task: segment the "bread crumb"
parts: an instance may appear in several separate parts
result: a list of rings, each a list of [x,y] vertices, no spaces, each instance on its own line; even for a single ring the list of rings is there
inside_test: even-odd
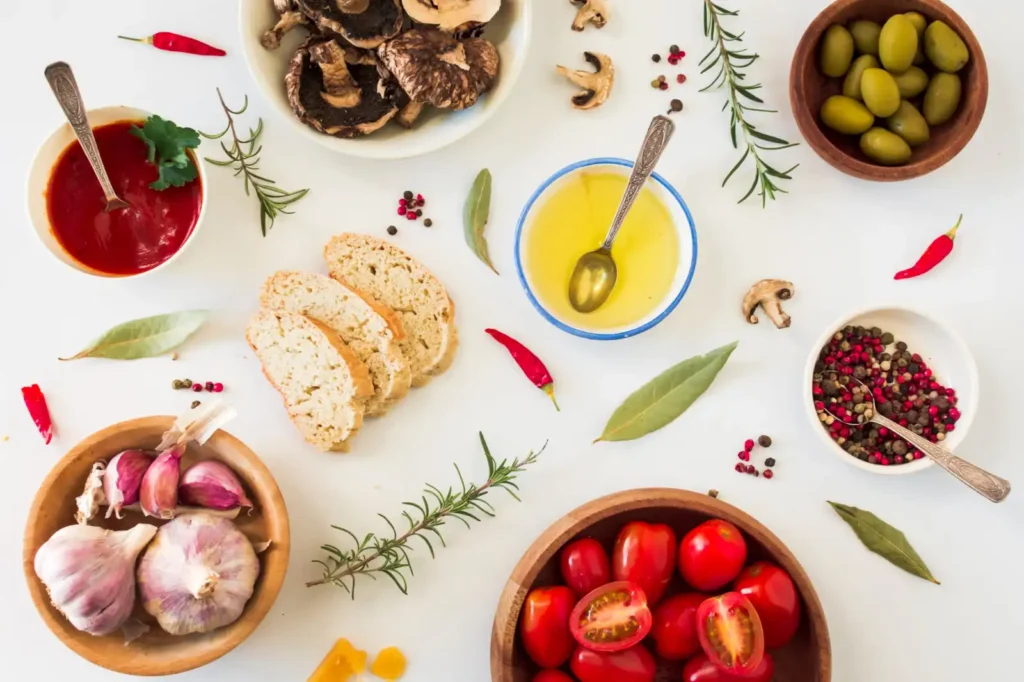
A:
[[[176,351],[172,353],[170,358],[173,362],[174,361],[178,360],[179,356],[179,355]]]

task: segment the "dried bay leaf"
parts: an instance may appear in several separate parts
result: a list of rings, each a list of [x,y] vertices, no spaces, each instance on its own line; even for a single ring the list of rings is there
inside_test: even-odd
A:
[[[157,356],[176,348],[200,328],[207,318],[208,310],[191,310],[133,320],[113,327],[78,353],[70,357],[59,359],[63,361],[92,357],[125,360]]]
[[[911,546],[902,532],[886,523],[870,512],[853,507],[829,501],[829,503],[836,512],[854,531],[866,548],[907,572],[935,584],[939,584],[921,558]]]
[[[488,245],[484,236],[484,231],[489,219],[491,197],[492,177],[488,169],[482,169],[476,178],[464,207],[464,230],[467,243],[476,256],[496,274],[499,274],[490,259]]]
[[[697,356],[684,361],[667,370],[630,395],[611,416],[601,436],[593,442],[634,440],[666,426],[682,414],[709,388],[739,343],[734,342],[701,356]]]

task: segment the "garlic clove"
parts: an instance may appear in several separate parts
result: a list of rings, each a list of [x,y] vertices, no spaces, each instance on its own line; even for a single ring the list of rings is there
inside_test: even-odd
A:
[[[161,453],[145,472],[142,479],[139,502],[145,515],[163,519],[170,519],[174,517],[178,499],[178,484],[180,476],[180,462],[185,446],[179,446]]]
[[[106,519],[113,514],[119,519],[123,517],[121,511],[124,506],[135,504],[139,499],[143,476],[154,460],[152,456],[140,450],[125,450],[114,457],[107,466],[103,481],[103,489],[106,501],[109,506],[106,513]]]
[[[101,505],[107,504],[104,487],[106,464],[103,460],[94,463],[86,480],[82,494],[76,498],[76,509],[75,518],[77,523],[85,525],[98,513]]]
[[[218,461],[209,460],[195,464],[183,473],[179,485],[179,495],[182,502],[189,505],[217,510],[228,510],[242,506],[252,508],[253,504],[247,497],[239,478],[228,466]]]

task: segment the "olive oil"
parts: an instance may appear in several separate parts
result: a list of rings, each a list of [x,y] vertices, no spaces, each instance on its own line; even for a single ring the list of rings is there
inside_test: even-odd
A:
[[[524,235],[524,270],[534,294],[542,305],[558,319],[572,326],[586,330],[603,331],[630,326],[642,320],[656,310],[670,293],[679,263],[679,237],[669,210],[649,186],[642,190],[626,219],[613,246],[612,253],[618,272],[617,282],[607,302],[593,313],[580,313],[573,309],[568,298],[569,279],[579,257],[601,246],[627,184],[627,175],[601,170],[583,170],[565,179],[534,210],[534,216]]]

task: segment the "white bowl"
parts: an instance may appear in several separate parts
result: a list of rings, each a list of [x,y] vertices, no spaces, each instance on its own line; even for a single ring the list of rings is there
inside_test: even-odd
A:
[[[801,388],[803,392],[802,399],[813,431],[826,443],[826,447],[848,463],[875,474],[894,475],[911,474],[933,466],[934,462],[926,456],[911,463],[893,466],[872,465],[849,454],[833,441],[819,421],[811,392],[815,365],[820,351],[828,342],[831,336],[848,325],[879,328],[894,335],[897,341],[906,341],[910,352],[920,354],[941,383],[956,390],[961,417],[956,424],[956,430],[938,444],[953,452],[965,438],[977,411],[979,390],[977,367],[969,348],[959,335],[946,325],[928,316],[913,310],[895,306],[858,311],[841,318],[824,332],[812,348],[808,358]]]
[[[337,138],[316,131],[299,120],[288,103],[284,82],[290,59],[307,34],[307,30],[298,27],[286,35],[277,50],[267,51],[260,43],[261,35],[277,22],[277,14],[270,0],[241,0],[239,4],[239,27],[244,57],[259,88],[276,111],[304,136],[334,151],[353,156],[380,159],[395,159],[412,157],[432,152],[465,137],[488,120],[509,95],[523,68],[530,42],[532,26],[532,0],[503,0],[500,11],[487,26],[484,36],[496,44],[501,58],[499,77],[494,89],[481,98],[474,106],[462,111],[426,111],[410,131],[392,123],[368,136],[350,139]]]
[[[34,231],[47,250],[62,263],[79,272],[92,276],[113,279],[127,279],[145,276],[160,270],[176,260],[194,239],[202,224],[208,204],[209,185],[207,181],[205,163],[199,154],[193,155],[198,171],[198,180],[202,186],[202,198],[199,215],[192,231],[175,254],[159,265],[144,272],[128,275],[111,274],[94,270],[71,257],[57,240],[50,224],[47,209],[46,192],[51,172],[63,151],[77,139],[69,123],[65,122],[47,138],[37,151],[28,175],[27,186],[27,209]],[[92,128],[124,120],[145,120],[151,113],[139,109],[123,106],[111,106],[87,111],[87,118]]]

